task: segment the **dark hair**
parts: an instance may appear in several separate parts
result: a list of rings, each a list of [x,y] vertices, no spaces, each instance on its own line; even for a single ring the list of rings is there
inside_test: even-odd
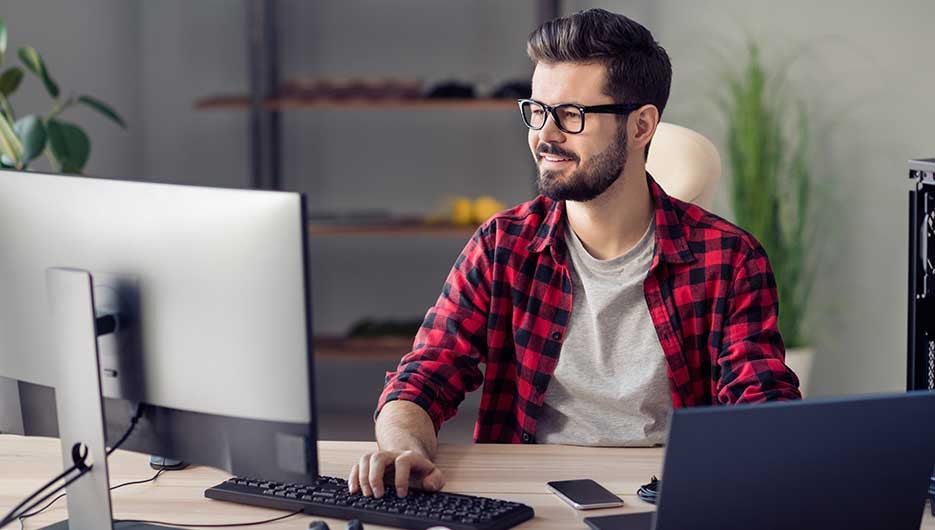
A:
[[[655,40],[650,31],[640,24],[625,16],[600,9],[592,9],[545,22],[530,35],[527,42],[527,54],[533,62],[551,63],[566,62],[590,63],[599,62],[605,65],[607,73],[607,84],[603,91],[613,98],[615,103],[648,103],[656,106],[661,116],[667,102],[671,85],[672,67],[667,53]]]

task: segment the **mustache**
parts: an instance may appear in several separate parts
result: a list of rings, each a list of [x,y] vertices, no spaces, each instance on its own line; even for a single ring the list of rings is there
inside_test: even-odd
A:
[[[568,158],[574,160],[578,160],[577,156],[570,152],[561,149],[557,147],[550,144],[541,144],[536,151],[537,156],[541,157],[546,154]]]

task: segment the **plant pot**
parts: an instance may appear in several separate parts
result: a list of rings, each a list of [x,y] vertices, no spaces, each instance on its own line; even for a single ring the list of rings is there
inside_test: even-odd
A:
[[[809,382],[813,364],[813,360],[815,352],[813,348],[809,347],[802,347],[798,348],[792,348],[786,349],[785,363],[798,376],[800,383],[800,389],[804,399],[809,388]]]

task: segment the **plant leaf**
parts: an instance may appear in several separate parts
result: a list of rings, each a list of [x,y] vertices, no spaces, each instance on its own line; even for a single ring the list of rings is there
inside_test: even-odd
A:
[[[7,117],[0,112],[0,152],[6,159],[5,163],[8,165],[18,166],[22,156],[23,147],[19,139],[16,135]]]
[[[109,118],[126,130],[126,125],[123,119],[109,106],[103,102],[87,95],[83,95],[78,98],[79,102],[88,106]]]
[[[27,46],[19,48],[18,53],[21,60],[27,68],[42,80],[49,94],[54,98],[58,98],[59,94],[59,89],[57,84],[53,81],[46,68],[44,61],[35,49]]]
[[[801,112],[797,124],[788,111],[797,101],[786,74],[789,64],[783,64],[777,70],[765,61],[762,47],[749,39],[744,59],[720,74],[720,97],[713,99],[725,120],[727,161],[729,169],[730,201],[737,224],[752,233],[768,253],[775,277],[782,314],[779,324],[788,347],[807,342],[806,315],[809,309],[809,298],[815,277],[812,262],[814,222],[813,133],[810,129],[807,113]]]
[[[45,147],[47,136],[46,129],[41,118],[35,115],[29,115],[18,120],[14,126],[14,130],[21,141],[23,146],[23,152],[21,160],[24,165],[41,155]]]
[[[55,119],[51,119],[47,124],[48,138],[50,150],[62,173],[81,173],[88,159],[90,152],[90,140],[83,130],[73,124]]]
[[[8,36],[7,31],[5,20],[3,17],[0,17],[0,64],[2,64],[7,46],[7,40]]]
[[[22,69],[18,67],[12,67],[4,72],[0,77],[0,94],[7,96],[11,95],[19,86],[24,76],[24,73]]]

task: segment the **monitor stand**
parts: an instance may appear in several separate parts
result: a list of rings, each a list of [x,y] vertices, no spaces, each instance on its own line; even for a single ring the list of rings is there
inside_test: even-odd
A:
[[[171,527],[129,522],[114,523],[110,496],[98,343],[98,335],[114,331],[113,316],[97,318],[95,308],[91,274],[87,271],[67,268],[51,268],[46,271],[46,280],[53,345],[57,352],[60,370],[55,391],[63,462],[66,469],[73,465],[73,450],[86,451],[91,470],[66,488],[69,519],[44,527],[49,530],[136,529],[164,530]]]

